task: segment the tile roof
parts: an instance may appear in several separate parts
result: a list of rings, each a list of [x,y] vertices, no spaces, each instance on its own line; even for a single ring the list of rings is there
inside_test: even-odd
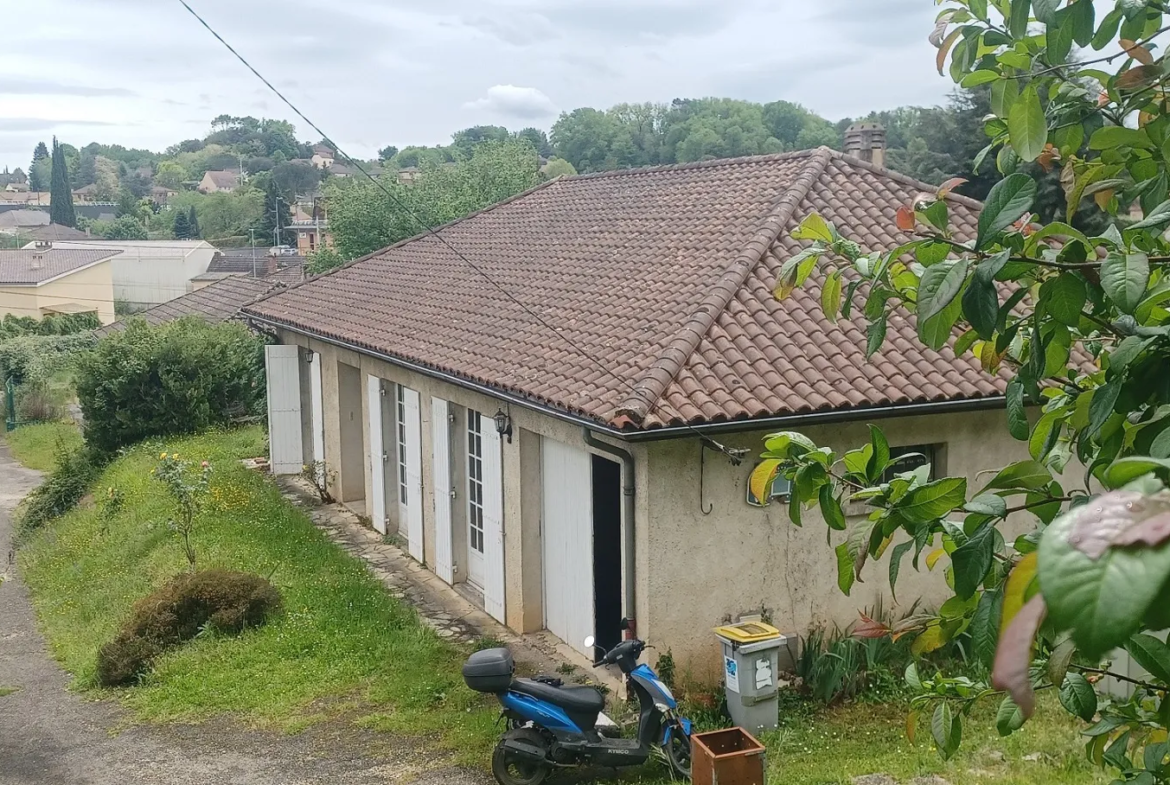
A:
[[[143,318],[150,326],[173,321],[188,315],[195,315],[213,323],[223,322],[236,317],[242,307],[284,285],[280,282],[237,276],[233,276],[218,281],[191,293],[135,314],[132,318]],[[120,320],[97,330],[96,335],[101,336],[125,329],[125,320]]]
[[[22,237],[32,241],[50,241],[87,240],[92,238],[83,231],[70,227],[57,224],[50,224],[20,233]]]
[[[556,180],[441,229],[442,237],[559,332],[559,338],[476,273],[432,235],[418,236],[260,301],[244,310],[262,319],[422,365],[618,427],[657,427],[998,396],[1003,384],[947,348],[936,354],[918,342],[912,316],[891,318],[885,350],[866,361],[865,332],[859,319],[831,324],[821,314],[816,280],[780,304],[770,294],[781,263],[801,246],[788,235],[805,214],[817,209],[867,247],[891,247],[907,239],[894,227],[897,207],[932,187],[824,148],[815,151],[597,174]],[[953,195],[949,200],[959,236],[973,235],[979,204]],[[604,368],[574,350],[579,346]]]
[[[238,172],[226,170],[220,171],[207,171],[207,175],[214,186],[221,189],[233,189],[238,186],[240,176]]]
[[[6,211],[0,214],[0,227],[11,228],[20,228],[46,226],[50,224],[50,217],[48,212],[34,209],[22,210],[18,209]]]
[[[268,263],[271,259],[266,248],[257,248],[253,259],[251,248],[243,248],[221,249],[212,260],[207,271],[211,273],[239,273],[251,275],[255,272],[256,277],[262,277],[266,275]],[[277,256],[278,267],[301,267],[304,263],[304,257],[298,256]]]
[[[76,250],[56,248],[41,252],[32,250],[0,250],[0,285],[37,285],[52,279],[117,255],[121,251],[115,250]]]

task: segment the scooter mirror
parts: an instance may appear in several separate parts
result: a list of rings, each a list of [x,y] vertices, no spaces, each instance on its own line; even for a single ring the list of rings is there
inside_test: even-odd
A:
[[[590,635],[584,639],[584,646],[588,649],[592,649],[595,645],[596,640],[594,636]]]

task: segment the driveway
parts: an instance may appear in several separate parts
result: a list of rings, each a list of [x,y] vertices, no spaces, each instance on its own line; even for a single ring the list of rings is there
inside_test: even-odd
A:
[[[268,785],[419,783],[423,785],[486,785],[495,781],[485,773],[453,768],[426,751],[418,741],[394,739],[339,722],[318,726],[295,737],[253,730],[224,719],[196,725],[128,726],[129,719],[116,703],[89,701],[68,690],[69,677],[47,653],[45,641],[38,631],[27,590],[11,565],[12,509],[37,484],[40,475],[17,464],[0,441],[0,573],[8,565],[8,578],[0,587],[0,692],[13,687],[16,691],[0,698],[0,785]]]

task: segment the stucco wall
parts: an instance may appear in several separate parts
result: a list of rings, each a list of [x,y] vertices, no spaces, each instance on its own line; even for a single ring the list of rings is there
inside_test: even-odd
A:
[[[890,597],[888,557],[868,563],[848,598],[838,590],[833,549],[845,536],[834,533],[831,545],[826,543],[827,528],[818,510],[804,512],[802,529],[790,524],[786,505],[776,502],[764,510],[746,504],[748,478],[755,463],[750,458],[737,468],[718,453],[708,452],[703,489],[705,500],[714,507],[709,517],[700,513],[699,443],[693,439],[653,443],[649,449],[650,562],[646,565],[650,610],[642,632],[659,647],[671,649],[678,663],[699,678],[718,678],[718,646],[709,630],[730,617],[766,610],[780,629],[802,634],[815,625],[848,624],[858,618],[858,611],[882,601],[887,609],[904,613],[918,597],[928,602],[945,596],[942,573],[914,572],[907,555],[898,581],[898,604]],[[945,466],[936,468],[937,475],[966,476],[971,487],[978,484],[978,473],[1027,457],[1026,446],[1008,435],[1002,411],[984,411],[884,420],[880,424],[894,447],[928,444],[945,445]],[[866,422],[799,428],[816,443],[842,452],[869,441]],[[730,447],[747,448],[758,455],[765,431],[719,438]]]
[[[99,319],[104,326],[115,321],[111,262],[104,261],[38,286],[0,287],[0,316],[10,313],[17,316],[44,317],[47,309],[68,304],[77,304],[97,311]]]

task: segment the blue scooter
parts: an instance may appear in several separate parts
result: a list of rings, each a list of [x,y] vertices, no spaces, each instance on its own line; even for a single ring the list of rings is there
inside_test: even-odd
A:
[[[637,739],[614,738],[617,727],[602,714],[605,699],[599,690],[585,686],[564,686],[559,679],[514,679],[514,661],[508,649],[492,649],[474,653],[463,666],[464,679],[471,689],[498,697],[508,726],[493,754],[492,771],[499,785],[540,785],[554,769],[590,766],[618,768],[644,764],[656,750],[661,750],[673,773],[688,780],[691,772],[691,722],[676,715],[677,703],[671,691],[648,666],[637,662],[646,646],[641,640],[624,640],[594,663],[594,668],[617,664],[630,683],[641,705]],[[595,648],[592,636],[585,640],[586,649]]]

